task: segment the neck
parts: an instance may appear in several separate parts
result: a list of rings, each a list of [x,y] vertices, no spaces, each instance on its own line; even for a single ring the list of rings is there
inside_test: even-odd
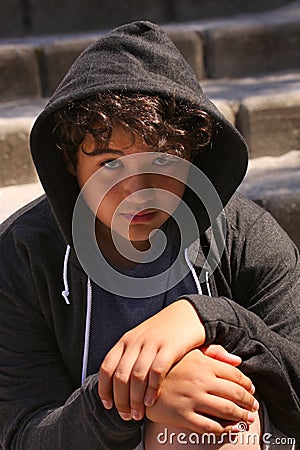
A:
[[[124,238],[118,234],[117,236],[115,233],[115,237],[117,244],[118,248],[116,247],[115,242],[113,241],[111,229],[102,224],[97,221],[96,224],[96,237],[98,246],[106,260],[111,264],[117,267],[127,269],[131,269],[137,266],[140,263],[135,261],[136,250],[140,252],[145,252],[145,256],[150,247],[149,240],[141,241],[130,241]],[[124,255],[119,252],[118,249],[119,248],[123,250]]]

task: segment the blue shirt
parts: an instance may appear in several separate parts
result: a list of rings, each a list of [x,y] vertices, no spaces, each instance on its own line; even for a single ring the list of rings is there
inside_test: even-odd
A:
[[[165,286],[162,285],[161,294],[136,298],[130,298],[114,294],[107,291],[93,282],[92,287],[93,297],[90,336],[90,346],[89,351],[87,375],[97,372],[106,354],[121,337],[126,332],[157,313],[165,307],[184,295],[195,293],[197,292],[197,288],[191,272],[187,271],[187,265],[182,254],[179,258],[180,263],[177,267],[177,271],[176,275],[178,280],[183,279],[173,287],[169,288],[169,280],[167,275],[164,280]],[[174,240],[174,236],[169,227],[165,227],[166,231],[167,241],[166,246],[163,252],[155,261],[142,263],[138,264],[134,269],[130,270],[117,269],[123,274],[137,278],[151,277],[158,274],[162,273],[172,265],[178,254]],[[186,277],[181,275],[187,272]]]

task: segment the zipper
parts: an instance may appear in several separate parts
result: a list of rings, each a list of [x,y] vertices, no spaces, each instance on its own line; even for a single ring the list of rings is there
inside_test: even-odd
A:
[[[82,376],[81,381],[83,385],[87,375],[88,357],[89,352],[90,334],[91,324],[92,302],[92,287],[90,278],[88,276],[87,285],[87,297],[86,318],[85,328],[84,349],[83,359],[82,370]]]

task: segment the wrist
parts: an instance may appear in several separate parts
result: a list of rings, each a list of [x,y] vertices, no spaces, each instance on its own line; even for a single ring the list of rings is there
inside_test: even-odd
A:
[[[178,300],[178,302],[182,302],[184,306],[186,312],[190,317],[189,322],[188,320],[187,324],[194,323],[196,325],[199,338],[199,343],[197,346],[199,347],[205,344],[206,338],[206,333],[204,325],[201,318],[198,314],[197,311],[194,306],[187,298],[184,297]]]

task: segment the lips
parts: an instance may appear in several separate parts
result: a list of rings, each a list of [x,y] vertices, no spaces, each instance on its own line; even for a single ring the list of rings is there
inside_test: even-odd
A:
[[[155,217],[157,213],[157,211],[149,210],[143,210],[145,211],[140,211],[137,213],[125,213],[121,214],[123,218],[132,223],[147,223],[152,221]]]

